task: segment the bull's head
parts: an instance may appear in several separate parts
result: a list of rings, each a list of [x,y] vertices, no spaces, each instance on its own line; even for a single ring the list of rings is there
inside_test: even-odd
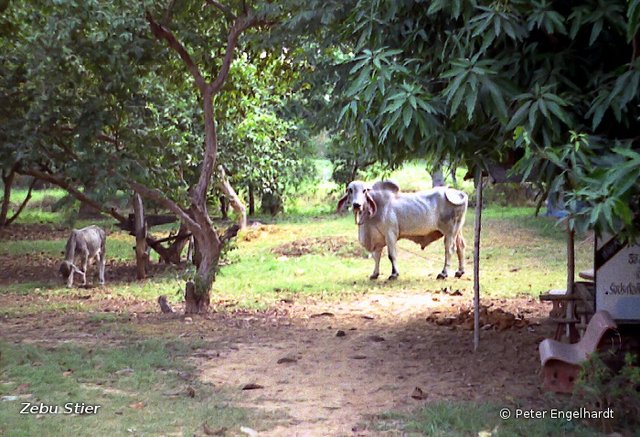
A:
[[[353,181],[348,186],[345,195],[338,201],[337,210],[341,211],[350,206],[351,206],[354,213],[355,222],[360,226],[363,222],[365,213],[370,217],[374,217],[377,212],[377,203],[370,194],[371,188],[368,184],[360,181]]]

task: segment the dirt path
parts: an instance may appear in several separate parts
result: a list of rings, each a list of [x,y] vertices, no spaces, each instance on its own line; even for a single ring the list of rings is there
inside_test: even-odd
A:
[[[215,313],[195,320],[179,315],[161,315],[152,304],[141,301],[121,302],[100,295],[97,288],[89,299],[81,295],[76,298],[97,311],[123,316],[111,322],[114,329],[106,330],[96,318],[85,312],[53,313],[45,319],[40,315],[0,318],[0,330],[8,341],[117,342],[132,336],[132,330],[117,331],[119,326],[127,323],[142,337],[164,335],[203,339],[207,347],[193,352],[200,379],[234,396],[233,403],[267,413],[272,420],[259,435],[279,436],[376,435],[365,427],[369,416],[388,411],[407,411],[436,400],[471,400],[534,406],[541,401],[537,343],[549,333],[549,328],[535,324],[549,310],[530,298],[485,302],[527,319],[528,325],[519,320],[510,329],[499,330],[487,323],[481,337],[481,351],[472,353],[472,332],[463,328],[460,321],[471,301],[470,296],[453,296],[442,293],[411,294],[395,291],[364,295],[347,302],[284,303],[268,312]],[[22,298],[30,306],[37,297],[12,295],[12,305]],[[242,391],[250,383],[258,387]],[[0,296],[0,305],[10,296]],[[440,320],[440,325],[426,318]]]
[[[247,384],[257,384],[263,388],[243,391],[238,400],[241,405],[264,410],[281,419],[278,426],[263,434],[276,436],[369,435],[360,425],[371,415],[388,411],[413,409],[426,402],[445,399],[490,401],[495,403],[519,401],[524,404],[534,404],[540,399],[537,349],[541,328],[536,326],[500,331],[483,331],[481,352],[471,353],[472,332],[452,326],[440,326],[426,321],[425,316],[435,311],[457,313],[459,306],[468,302],[467,298],[434,295],[395,294],[391,295],[369,295],[355,301],[337,305],[317,304],[289,309],[291,325],[254,330],[250,336],[238,337],[236,343],[217,357],[202,363],[202,379],[217,386],[241,387]],[[508,307],[527,311],[529,317],[538,317],[545,309],[529,299],[509,300]],[[422,399],[411,398],[422,391]]]

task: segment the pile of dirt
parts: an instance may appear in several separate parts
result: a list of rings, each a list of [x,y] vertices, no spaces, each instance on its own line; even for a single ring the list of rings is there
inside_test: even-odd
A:
[[[280,233],[281,229],[274,225],[267,225],[259,223],[254,223],[245,231],[240,234],[240,238],[244,241],[250,242],[254,240],[268,237],[270,235]]]
[[[366,252],[355,240],[342,237],[317,237],[315,238],[305,238],[284,244],[272,249],[272,253],[281,256],[294,257],[298,257],[309,254],[323,254],[330,253],[342,257],[362,257],[366,256]]]
[[[492,329],[501,331],[514,328],[521,328],[525,327],[530,323],[525,318],[523,314],[514,314],[499,308],[491,309],[487,306],[481,306],[480,311],[480,325],[481,329],[486,330]],[[440,326],[454,326],[466,330],[473,330],[474,322],[474,317],[473,308],[469,307],[465,308],[459,308],[457,314],[445,313],[439,311],[435,311],[425,319],[429,322],[434,323]]]

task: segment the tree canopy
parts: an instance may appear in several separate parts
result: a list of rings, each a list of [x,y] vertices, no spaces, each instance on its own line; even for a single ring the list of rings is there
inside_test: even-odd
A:
[[[321,60],[317,65],[339,78],[331,87],[330,111],[340,113],[338,128],[357,136],[357,141],[392,166],[417,157],[438,161],[443,159],[486,167],[490,162],[502,162],[510,167],[517,161],[514,171],[524,178],[545,183],[548,189],[565,192],[568,205],[578,225],[616,232],[629,227],[638,208],[640,188],[637,175],[640,164],[638,125],[640,114],[640,69],[639,50],[640,2],[636,0],[539,1],[411,0],[355,0],[348,2],[309,2],[290,24],[295,28],[315,31],[320,36]]]

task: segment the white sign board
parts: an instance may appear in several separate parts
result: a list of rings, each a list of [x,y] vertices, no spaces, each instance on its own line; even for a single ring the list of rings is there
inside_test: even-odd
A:
[[[596,311],[607,310],[615,320],[634,323],[640,323],[640,244],[626,245],[608,235],[596,240],[595,268],[596,290]]]

